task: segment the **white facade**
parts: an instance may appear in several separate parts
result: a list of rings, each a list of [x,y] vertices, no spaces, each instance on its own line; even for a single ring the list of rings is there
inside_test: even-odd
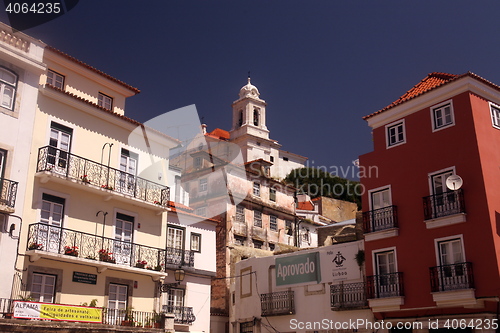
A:
[[[359,319],[373,321],[373,316],[370,310],[366,308],[366,298],[356,303],[349,302],[354,298],[342,296],[338,291],[341,287],[355,286],[359,289],[355,294],[361,298],[365,293],[363,271],[355,259],[356,255],[363,250],[363,241],[357,241],[275,256],[247,259],[236,263],[235,276],[231,291],[235,302],[231,302],[230,327],[232,333],[242,332],[247,324],[252,329],[245,332],[266,332],[271,328],[280,332],[327,332],[334,331],[336,327],[324,327],[333,323]],[[361,326],[358,331],[364,331]]]
[[[0,282],[0,298],[10,298],[14,271],[19,234],[21,228],[22,214],[25,205],[26,186],[33,128],[40,75],[46,70],[42,61],[44,44],[20,32],[15,32],[7,25],[0,23],[0,93],[1,97],[0,110],[0,122],[1,126],[0,135],[0,255]]]

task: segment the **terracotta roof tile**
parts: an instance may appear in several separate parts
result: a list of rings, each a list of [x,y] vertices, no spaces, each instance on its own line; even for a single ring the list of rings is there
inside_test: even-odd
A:
[[[51,46],[46,46],[46,50],[47,49],[68,59],[104,77],[121,85],[130,90],[136,94],[140,93],[140,90],[117,79],[91,66],[65,53]]]
[[[216,128],[211,132],[207,134],[216,138],[225,140],[229,140],[230,136],[229,132],[225,130],[218,128]]]
[[[297,209],[302,210],[310,210],[310,211],[314,210],[314,206],[311,202],[307,201],[303,201],[305,202],[298,202],[297,205]]]

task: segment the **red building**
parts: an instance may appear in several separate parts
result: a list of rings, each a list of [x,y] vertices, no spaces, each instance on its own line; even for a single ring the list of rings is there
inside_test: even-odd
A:
[[[499,273],[500,235],[500,87],[470,72],[460,75],[431,73],[392,104],[364,118],[373,130],[374,151],[360,157],[360,166],[365,170],[372,170],[361,181],[365,190],[363,201],[367,284],[369,303],[377,318],[397,322],[422,322],[424,331],[429,328],[443,328],[460,328],[470,331],[480,325],[487,331],[493,331],[499,311],[500,279]],[[459,175],[463,181],[461,188],[458,180],[446,182],[452,175]]]

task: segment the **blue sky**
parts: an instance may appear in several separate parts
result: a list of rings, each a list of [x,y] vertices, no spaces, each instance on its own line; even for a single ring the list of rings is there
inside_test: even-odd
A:
[[[499,56],[500,52],[498,14],[500,10],[500,2],[494,1],[337,1],[256,0],[252,1],[161,1],[85,0],[60,18],[24,31],[28,34],[142,90],[140,94],[127,100],[126,115],[143,122],[171,110],[194,104],[210,130],[218,127],[229,130],[231,125],[231,103],[238,98],[239,89],[245,84],[248,71],[267,104],[267,124],[273,138],[283,145],[283,149],[309,157],[311,165],[351,167],[351,161],[372,150],[371,130],[361,118],[388,105],[430,73],[436,71],[458,74],[470,71],[500,85]],[[3,10],[0,20],[9,23]]]

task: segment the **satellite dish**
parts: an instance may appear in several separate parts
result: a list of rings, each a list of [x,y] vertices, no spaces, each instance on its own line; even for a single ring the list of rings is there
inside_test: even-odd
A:
[[[450,175],[446,180],[446,185],[448,189],[452,190],[456,190],[460,189],[463,184],[463,181],[461,177],[457,175]]]

